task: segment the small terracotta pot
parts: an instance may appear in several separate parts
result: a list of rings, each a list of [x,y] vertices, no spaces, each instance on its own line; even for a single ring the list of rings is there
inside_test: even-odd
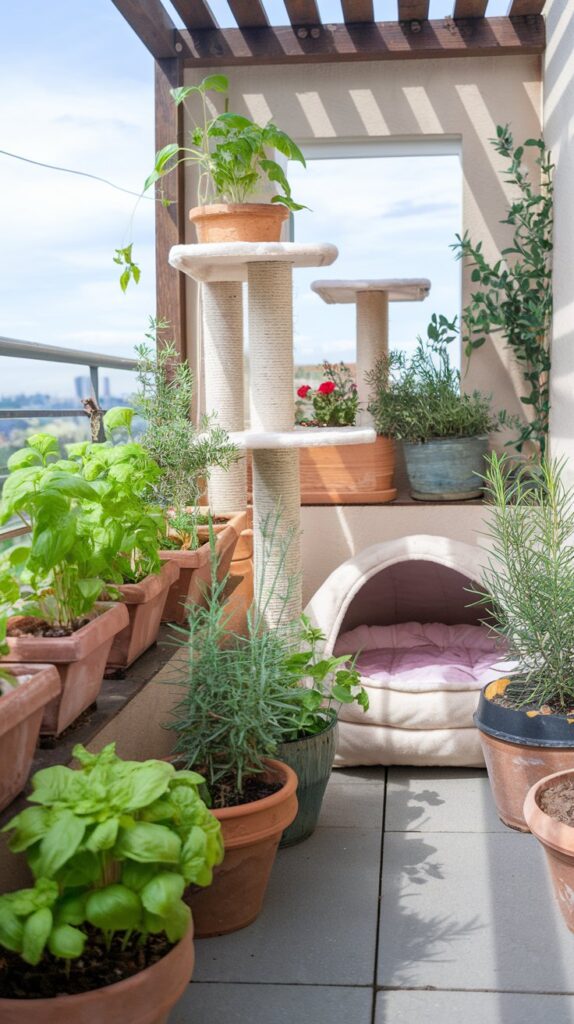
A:
[[[261,203],[229,204],[218,203],[192,208],[189,213],[189,219],[195,225],[198,243],[263,242],[278,242],[281,238],[282,225],[289,215],[288,209],[281,204]]]
[[[185,897],[192,911],[197,938],[226,934],[241,929],[252,923],[259,915],[282,833],[295,818],[297,811],[297,777],[291,768],[279,761],[268,759],[269,771],[262,777],[275,780],[278,775],[285,780],[281,790],[260,800],[234,807],[212,810],[213,814],[221,823],[225,852],[223,863],[215,869],[213,883],[209,888],[189,890]]]
[[[194,964],[193,926],[186,935],[164,958],[139,973],[114,984],[75,995],[64,995],[49,999],[0,999],[0,1021],[4,1024],[105,1024],[167,1024],[170,1011],[184,992],[192,976]]]
[[[98,604],[90,621],[70,636],[62,637],[44,637],[24,636],[7,638],[9,653],[0,659],[9,662],[16,662],[52,664],[57,668],[61,683],[61,694],[55,697],[46,705],[40,731],[44,735],[58,735],[95,701],[101,689],[105,667],[114,637],[127,625],[129,618],[127,609],[123,604],[102,602]]]
[[[574,769],[568,769],[544,777],[534,784],[528,792],[524,804],[524,817],[531,832],[540,841],[544,848],[551,875],[554,891],[564,920],[570,930],[574,932],[574,827],[569,826],[551,817],[542,810],[539,803],[542,792],[561,781],[574,778]]]
[[[120,593],[129,615],[129,623],[114,639],[106,667],[107,671],[127,668],[151,646],[156,642],[165,606],[170,588],[177,581],[179,574],[178,566],[173,562],[165,562],[159,573],[148,576],[138,583],[121,585],[116,588]]]
[[[395,443],[391,438],[378,436],[374,444],[329,446],[301,448],[300,457],[301,504],[357,504],[386,503],[395,499],[397,492],[393,485],[395,466]]]
[[[480,732],[480,739],[493,796],[499,818],[511,828],[525,832],[530,831],[523,812],[525,797],[530,787],[544,777],[560,769],[574,768],[574,725],[570,716],[550,715],[507,707],[494,702],[495,697],[504,693],[510,681],[505,677],[488,685],[482,690],[474,720]]]
[[[8,670],[17,678],[31,676],[0,697],[0,812],[6,807],[24,787],[29,775],[45,706],[59,695],[61,688],[60,678],[57,670],[53,665],[30,664],[11,664]]]
[[[160,552],[160,559],[165,562],[170,562],[179,568],[179,576],[170,588],[161,620],[183,625],[186,621],[186,607],[195,604],[204,604],[207,589],[211,581],[211,552],[209,540],[193,551],[165,550]],[[239,513],[235,516],[230,516],[228,525],[216,530],[216,555],[218,559],[218,579],[221,580],[228,574],[238,535],[245,521],[245,513]]]

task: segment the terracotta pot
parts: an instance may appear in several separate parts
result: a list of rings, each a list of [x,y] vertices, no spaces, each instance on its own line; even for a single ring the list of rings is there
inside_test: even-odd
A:
[[[64,995],[49,999],[0,999],[0,1021],[4,1024],[105,1024],[167,1024],[170,1011],[184,992],[191,978],[194,964],[193,926],[185,937],[164,957],[148,968],[135,975],[111,985],[76,995]]]
[[[289,214],[287,208],[280,204],[260,203],[230,204],[217,203],[193,208],[189,211],[189,219],[195,225],[198,243],[263,242],[279,242],[281,238],[282,226]]]
[[[546,776],[534,784],[527,793],[524,805],[524,816],[531,833],[543,844],[551,876],[555,895],[565,922],[570,930],[574,932],[574,827],[569,826],[553,818],[542,810],[539,804],[542,793],[560,781],[574,778],[574,769],[569,769]]]
[[[209,540],[193,551],[167,550],[160,552],[161,561],[174,563],[179,568],[179,578],[171,585],[161,620],[180,624],[186,623],[186,606],[193,604],[204,604],[206,591],[211,581],[211,554]],[[245,513],[237,513],[237,516],[230,516],[228,525],[216,531],[216,554],[218,558],[218,579],[222,580],[229,571],[237,539],[245,521]]]
[[[114,636],[127,625],[129,618],[127,609],[123,604],[102,602],[98,604],[90,621],[70,636],[56,638],[27,636],[8,638],[9,653],[0,660],[10,662],[51,663],[57,668],[61,683],[61,694],[52,699],[46,706],[40,730],[43,735],[58,735],[95,701],[100,691],[105,667]]]
[[[165,562],[159,573],[148,576],[138,583],[121,585],[117,588],[128,611],[129,623],[114,639],[106,667],[107,671],[127,668],[151,646],[156,642],[165,606],[170,588],[177,581],[179,574],[178,566],[173,562]]]
[[[29,775],[45,706],[59,695],[61,688],[60,678],[57,670],[53,665],[30,664],[11,664],[9,670],[16,678],[31,676],[0,697],[0,812],[4,809],[24,787]]]
[[[280,791],[260,800],[234,807],[211,811],[221,823],[225,850],[224,862],[215,869],[213,883],[209,888],[189,890],[185,897],[192,911],[197,938],[226,934],[241,929],[252,923],[259,915],[282,833],[293,820],[297,812],[297,777],[291,768],[279,761],[268,759],[269,771],[263,777],[276,780],[278,773],[285,781]]]
[[[332,709],[329,713],[329,720],[322,732],[280,744],[277,751],[279,758],[294,770],[298,779],[297,797],[298,803],[298,813],[291,825],[284,831],[280,843],[281,847],[292,846],[308,838],[314,831],[317,825],[326,788],[331,772],[337,746],[337,713]]]
[[[395,444],[392,439],[378,436],[374,444],[347,445],[301,448],[300,457],[301,504],[358,504],[385,503],[394,500],[397,492],[393,485],[395,465]]]
[[[494,702],[494,697],[502,695],[510,682],[505,677],[488,685],[482,691],[474,720],[480,732],[480,739],[488,773],[490,784],[498,815],[505,825],[520,831],[529,831],[523,810],[525,798],[530,787],[544,777],[561,769],[574,768],[574,725],[571,717],[559,715],[546,715],[536,712],[505,707]]]

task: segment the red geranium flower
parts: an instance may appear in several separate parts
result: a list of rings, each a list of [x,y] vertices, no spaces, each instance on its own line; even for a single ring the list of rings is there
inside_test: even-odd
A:
[[[306,398],[308,393],[311,389],[311,385],[301,385],[297,391],[297,395],[301,398]]]
[[[317,390],[320,394],[327,395],[331,394],[335,389],[335,383],[331,381],[325,381],[320,384]]]

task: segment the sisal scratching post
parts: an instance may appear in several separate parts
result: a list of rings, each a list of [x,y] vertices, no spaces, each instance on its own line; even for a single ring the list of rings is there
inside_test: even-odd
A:
[[[301,583],[299,455],[297,450],[257,450],[253,451],[254,560],[255,576],[255,590],[265,611],[265,622],[270,627],[276,625],[282,612],[284,623],[298,619],[302,609]],[[248,264],[251,430],[260,432],[290,430],[294,427],[293,365],[292,267],[287,263],[262,263]],[[281,566],[281,544],[266,545],[262,533],[263,524],[273,525],[276,514],[280,514],[279,531],[282,536],[291,534],[291,542]],[[276,575],[278,579],[275,596],[270,599],[268,595]],[[288,586],[290,592],[285,606],[281,598]]]
[[[360,422],[365,425],[372,422],[372,416],[365,410],[369,400],[369,389],[365,381],[365,374],[373,370],[378,360],[388,353],[388,308],[389,296],[387,291],[364,291],[357,293],[356,312],[356,378],[359,399],[362,406]]]
[[[203,327],[206,406],[208,413],[217,413],[217,424],[227,431],[238,431],[244,428],[243,306],[241,282],[220,281],[202,284],[202,311]],[[246,459],[242,457],[227,470],[213,469],[208,485],[209,505],[216,514],[228,514],[245,509],[247,504]]]

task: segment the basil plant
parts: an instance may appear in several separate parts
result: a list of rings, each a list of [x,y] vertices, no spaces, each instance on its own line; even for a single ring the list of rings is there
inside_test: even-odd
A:
[[[10,821],[3,830],[10,833],[9,847],[15,853],[24,852],[35,881],[34,886],[0,896],[0,946],[20,955],[27,964],[38,965],[46,951],[68,962],[82,956],[90,927],[101,933],[108,948],[119,932],[126,943],[133,934],[145,941],[148,935],[164,933],[172,944],[182,939],[190,924],[191,913],[182,896],[187,885],[209,886],[213,868],[224,859],[220,825],[198,794],[204,778],[191,771],[177,771],[170,763],[154,760],[142,762],[124,761],[117,756],[112,743],[96,755],[77,745],[72,753],[81,765],[78,771],[59,765],[36,772],[29,801],[33,804]]]

